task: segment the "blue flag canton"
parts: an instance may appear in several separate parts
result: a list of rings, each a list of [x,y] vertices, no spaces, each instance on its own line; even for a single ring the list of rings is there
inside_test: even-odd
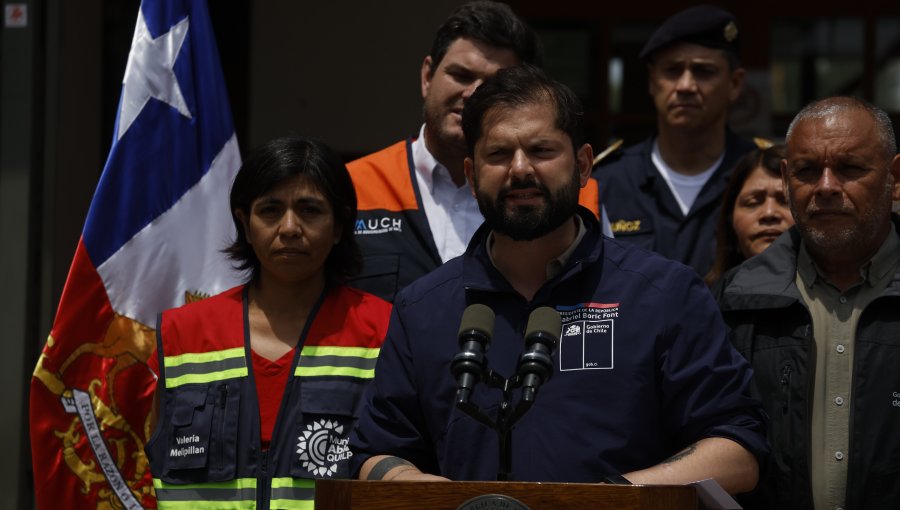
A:
[[[169,103],[150,97],[138,112],[133,122],[113,144],[89,211],[84,230],[85,245],[95,266],[99,266],[139,231],[170,208],[206,174],[215,158],[234,132],[229,103],[212,29],[205,2],[199,0],[186,2],[146,0],[142,3],[139,23],[144,22],[151,39],[166,37],[179,22],[187,21],[186,34],[171,68],[189,114],[185,116]],[[128,61],[140,63],[141,55],[131,54]],[[117,117],[115,138],[121,119]]]

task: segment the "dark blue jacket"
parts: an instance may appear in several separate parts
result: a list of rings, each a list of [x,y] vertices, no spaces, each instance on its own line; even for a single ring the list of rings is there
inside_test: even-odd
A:
[[[454,408],[456,382],[450,372],[450,361],[459,350],[456,335],[465,306],[483,302],[496,312],[495,332],[487,355],[489,367],[505,377],[513,376],[523,345],[523,336],[529,314],[537,306],[552,306],[563,315],[563,336],[553,357],[555,375],[540,389],[534,406],[512,431],[513,480],[595,482],[607,476],[655,465],[688,445],[709,436],[733,438],[759,457],[765,456],[764,428],[759,403],[748,396],[751,373],[747,364],[727,341],[717,306],[705,287],[691,269],[625,243],[600,236],[598,223],[585,208],[579,212],[589,230],[560,275],[547,282],[529,303],[517,293],[489,261],[484,242],[489,232],[484,226],[476,233],[466,253],[409,286],[398,294],[373,384],[368,388],[358,425],[351,437],[353,471],[370,455],[391,454],[408,460],[424,471],[459,480],[492,480],[498,473],[498,439],[494,431]],[[494,418],[502,395],[482,383],[474,391],[472,401]]]
[[[723,161],[702,189],[687,215],[683,214],[669,186],[659,173],[651,159],[654,136],[626,149],[619,158],[596,169],[592,176],[599,181],[600,201],[605,207],[616,238],[659,253],[668,258],[679,261],[694,268],[700,276],[704,276],[712,266],[715,253],[715,231],[719,213],[721,198],[736,161],[754,147],[754,143],[742,139],[729,131],[726,137],[725,155]]]

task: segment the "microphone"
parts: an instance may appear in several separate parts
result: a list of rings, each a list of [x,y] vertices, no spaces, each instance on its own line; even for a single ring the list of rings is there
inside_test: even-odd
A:
[[[474,386],[481,378],[484,372],[485,362],[484,354],[488,348],[493,334],[495,315],[490,308],[482,304],[472,304],[465,309],[463,313],[458,334],[458,340],[461,350],[453,358],[450,369],[457,381],[456,405],[467,404]]]
[[[522,381],[522,401],[532,403],[539,388],[542,384],[549,380],[553,372],[553,362],[551,356],[558,343],[562,328],[560,315],[555,309],[546,306],[537,308],[530,314],[526,329],[525,337],[526,349],[519,358],[517,373]]]

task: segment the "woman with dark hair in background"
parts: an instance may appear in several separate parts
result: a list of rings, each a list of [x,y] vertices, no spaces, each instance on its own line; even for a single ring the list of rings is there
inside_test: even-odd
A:
[[[229,202],[238,237],[225,251],[249,277],[246,283],[216,296],[162,313],[157,328],[158,424],[147,446],[159,508],[187,508],[186,503],[224,501],[236,508],[312,508],[315,478],[347,477],[350,455],[347,438],[355,422],[357,401],[374,374],[374,364],[386,331],[391,305],[377,297],[346,287],[342,282],[360,270],[360,255],[353,235],[357,209],[353,185],[344,164],[327,146],[308,139],[288,138],[273,140],[251,152],[235,178]]]
[[[752,150],[740,159],[736,165],[724,194],[716,233],[717,239],[716,257],[712,268],[703,280],[712,288],[725,272],[764,250],[787,229],[794,224],[783,190],[780,171],[780,163],[784,156],[784,145],[775,145],[768,148]]]

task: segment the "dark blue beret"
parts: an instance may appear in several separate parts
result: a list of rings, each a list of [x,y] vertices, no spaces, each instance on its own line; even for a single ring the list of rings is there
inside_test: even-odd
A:
[[[707,47],[726,50],[737,56],[739,47],[739,33],[735,17],[729,12],[723,9],[712,5],[705,4],[691,7],[677,13],[666,20],[653,34],[645,45],[640,54],[640,59],[649,60],[653,53],[669,45],[680,42],[688,42]]]

